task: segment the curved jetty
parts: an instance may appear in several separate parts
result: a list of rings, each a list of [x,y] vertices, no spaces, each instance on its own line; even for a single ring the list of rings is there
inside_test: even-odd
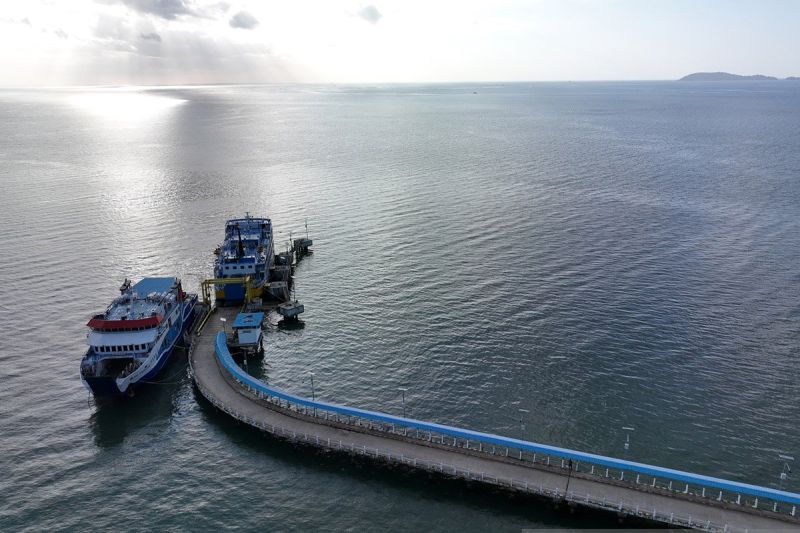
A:
[[[797,509],[800,504],[800,494],[793,493],[546,445],[303,398],[268,386],[244,372],[232,359],[218,320],[206,320],[200,333],[194,337],[189,357],[192,375],[198,390],[215,407],[242,422],[276,437],[345,453],[367,456],[377,460],[548,498],[571,505],[613,512],[622,517],[631,517],[707,531],[732,532],[762,530],[800,530]],[[231,321],[237,309],[220,308],[212,312]]]

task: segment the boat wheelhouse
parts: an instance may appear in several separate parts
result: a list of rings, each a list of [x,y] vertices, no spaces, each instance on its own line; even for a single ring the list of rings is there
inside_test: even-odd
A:
[[[215,285],[215,295],[218,305],[229,303],[239,303],[245,299],[245,287],[244,278],[249,277],[251,287],[261,289],[268,281],[274,258],[274,249],[272,225],[270,218],[256,218],[247,213],[244,218],[227,220],[224,241],[215,251],[216,257],[214,267],[215,278],[220,279],[232,278],[231,282]]]
[[[86,325],[91,329],[87,335],[88,349],[81,362],[81,379],[88,390],[97,396],[110,396],[131,393],[134,385],[153,379],[164,367],[178,341],[193,322],[197,296],[185,293],[178,278],[172,277],[145,278],[133,285],[127,278],[120,288],[120,296],[113,300],[105,311],[92,317]]]

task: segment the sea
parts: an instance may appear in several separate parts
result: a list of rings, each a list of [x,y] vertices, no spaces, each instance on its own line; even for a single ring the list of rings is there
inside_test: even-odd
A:
[[[273,385],[298,393],[322,399],[549,444],[800,492],[800,473],[781,481],[782,455],[799,455],[800,266],[800,83],[774,82],[632,82],[214,86],[3,89],[0,98],[0,531],[150,530],[375,531],[490,531],[617,526],[617,521],[472,487],[300,448],[260,435],[216,412],[191,386],[185,351],[178,351],[158,381],[124,401],[95,402],[78,379],[89,317],[105,308],[125,278],[177,275],[192,292],[212,274],[213,250],[222,240],[225,220],[249,214],[272,217],[277,250],[308,231],[314,250],[295,270],[296,296],[305,306],[301,327],[285,328],[273,315],[267,328],[265,358],[249,369]]]

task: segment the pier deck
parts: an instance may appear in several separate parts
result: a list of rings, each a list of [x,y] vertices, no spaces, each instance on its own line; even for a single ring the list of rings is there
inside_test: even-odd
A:
[[[486,451],[449,445],[445,442],[426,441],[370,427],[357,427],[303,413],[263,399],[236,380],[220,363],[215,350],[215,338],[223,326],[217,317],[225,317],[231,323],[238,309],[220,308],[210,318],[199,336],[194,337],[189,357],[193,377],[200,393],[216,407],[243,422],[280,437],[325,448],[374,457],[381,460],[497,486],[547,497],[573,505],[589,507],[681,526],[713,531],[736,532],[768,530],[800,531],[800,525],[791,518],[775,517],[764,511],[748,509],[728,503],[702,501],[690,495],[664,494],[646,485],[633,485],[545,465],[534,465],[503,454],[491,455]]]

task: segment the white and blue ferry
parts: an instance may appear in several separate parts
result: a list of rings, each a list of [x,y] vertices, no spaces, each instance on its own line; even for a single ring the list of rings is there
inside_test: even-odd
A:
[[[244,218],[234,219],[226,221],[224,242],[215,251],[216,257],[214,267],[215,278],[244,278],[250,275],[250,286],[260,294],[264,284],[268,282],[274,259],[273,229],[270,218],[255,218],[247,213]],[[228,303],[239,303],[245,299],[245,285],[241,283],[227,283],[215,285],[215,295],[218,306]]]
[[[94,396],[112,396],[132,393],[135,386],[153,380],[166,364],[175,346],[194,321],[197,296],[183,292],[180,280],[174,277],[146,277],[134,285],[127,279],[120,288],[121,295],[114,300],[103,313],[94,316],[86,325],[91,329],[87,335],[88,349],[81,362],[80,369],[82,382]]]

